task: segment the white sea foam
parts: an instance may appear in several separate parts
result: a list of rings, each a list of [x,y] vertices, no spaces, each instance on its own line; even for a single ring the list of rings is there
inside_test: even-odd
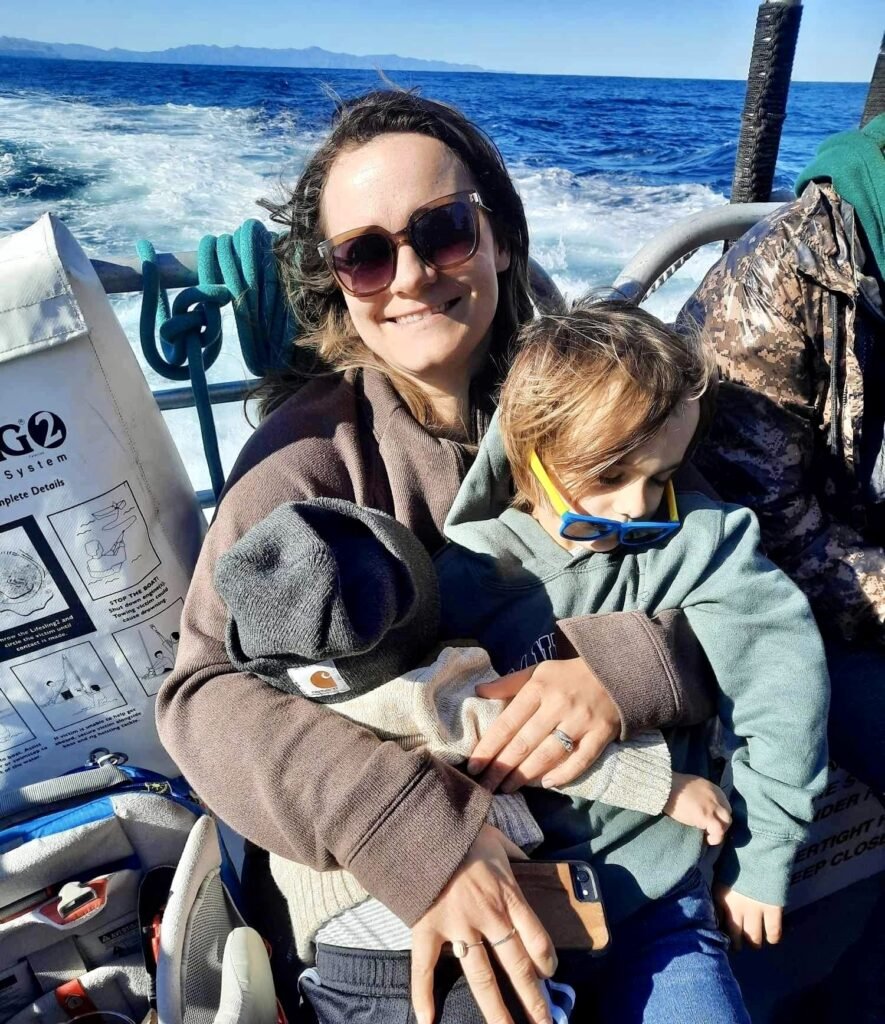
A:
[[[0,136],[13,145],[0,146],[0,232],[25,226],[50,207],[63,218],[91,256],[133,255],[136,238],[149,237],[159,250],[194,250],[203,234],[232,230],[248,217],[267,218],[254,202],[261,196],[276,195],[281,185],[293,182],[317,136],[300,131],[294,119],[283,114],[269,119],[261,110],[199,107],[188,104],[94,106],[84,102],[33,94],[0,98]],[[674,221],[725,200],[703,184],[652,186],[612,175],[578,176],[558,166],[541,169],[515,163],[510,168],[527,209],[533,255],[571,299],[609,284],[637,249]],[[670,319],[716,257],[717,246],[699,252],[648,304],[657,314]],[[167,420],[197,488],[209,485],[193,410],[167,414]],[[217,409],[224,467],[228,471],[249,430],[240,403]],[[232,318],[226,316],[226,349],[210,373],[212,380],[242,380],[248,376],[235,344]],[[129,295],[113,301],[152,387],[173,386],[145,368],[138,344],[138,298]],[[50,177],[60,190],[58,198],[39,198]],[[20,187],[30,169],[34,171],[32,189]]]
[[[610,285],[619,271],[640,248],[675,221],[724,202],[724,197],[702,184],[651,186],[601,175],[579,177],[562,168],[532,169],[516,165],[511,169],[526,207],[532,243],[532,253],[569,299]],[[650,299],[647,305],[658,315],[671,319],[717,256],[715,247],[709,247],[690,260],[675,278]]]
[[[1,171],[8,178],[16,163],[26,166],[29,159],[88,180],[54,205],[89,252],[110,255],[132,252],[135,238],[150,237],[160,249],[193,248],[203,234],[224,232],[259,212],[254,201],[274,192],[279,180],[293,178],[314,141],[286,128],[286,117],[278,117],[272,125],[256,110],[178,105],[97,107],[86,103],[41,96],[0,97],[0,135],[20,146],[18,157],[7,157]],[[9,195],[0,202],[0,228],[25,215],[38,215],[45,205],[26,195]]]

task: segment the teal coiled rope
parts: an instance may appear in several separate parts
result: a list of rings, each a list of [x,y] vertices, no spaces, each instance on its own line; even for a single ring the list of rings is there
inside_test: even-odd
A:
[[[232,234],[203,236],[198,249],[198,286],[183,289],[175,298],[171,308],[165,290],[161,287],[155,249],[147,239],[136,242],[136,250],[142,262],[143,290],[140,329],[142,351],[149,366],[168,380],[191,380],[213,492],[217,500],[225,483],[206,375],[220,353],[223,341],[220,308],[232,302],[242,355],[249,371],[257,377],[286,365],[286,349],[292,338],[288,308],[278,277],[272,247],[277,237],[256,220],[248,220]]]

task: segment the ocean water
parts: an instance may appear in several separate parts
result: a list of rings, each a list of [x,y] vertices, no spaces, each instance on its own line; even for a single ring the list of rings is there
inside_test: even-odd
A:
[[[295,180],[304,160],[323,133],[332,110],[329,88],[341,95],[355,94],[380,83],[375,72],[233,68],[0,59],[0,234],[23,228],[50,209],[66,222],[90,256],[133,255],[135,239],[149,237],[159,251],[195,249],[202,234],[234,230],[245,218],[263,215],[255,203],[261,196],[276,196]],[[527,209],[533,254],[570,297],[607,285],[638,248],[675,220],[727,200],[740,127],[744,82],[483,74],[401,73],[394,80],[459,106],[491,135],[502,151]],[[788,189],[824,136],[859,124],[866,85],[796,83],[792,87],[774,188]],[[716,257],[718,246],[705,247],[648,304],[665,319],[673,315]],[[197,487],[209,486],[191,412],[168,413],[170,426]],[[223,461],[228,469],[249,429],[239,405],[219,414]],[[242,379],[246,374],[233,343],[212,370],[212,379]],[[138,299],[114,299],[118,314],[137,351]],[[166,383],[147,372],[153,388]]]

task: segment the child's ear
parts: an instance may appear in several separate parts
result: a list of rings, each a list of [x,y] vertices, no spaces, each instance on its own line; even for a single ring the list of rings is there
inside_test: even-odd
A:
[[[495,252],[495,267],[496,273],[500,274],[509,268],[511,260],[509,247],[503,246],[498,246],[496,243]]]

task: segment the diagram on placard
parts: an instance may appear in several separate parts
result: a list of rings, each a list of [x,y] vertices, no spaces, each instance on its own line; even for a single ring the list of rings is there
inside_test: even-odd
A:
[[[0,663],[35,654],[95,631],[94,625],[86,611],[72,583],[33,516],[27,516],[0,525]]]
[[[11,670],[54,730],[58,731],[127,704],[92,644],[86,642],[30,661],[11,666]]]
[[[49,616],[68,607],[45,564],[23,528],[16,528],[4,533],[0,544],[0,630]]]
[[[24,722],[4,694],[0,690],[0,752],[6,751],[27,741],[34,738],[34,734]]]
[[[147,694],[152,696],[157,693],[164,678],[173,668],[179,644],[179,624],[184,602],[179,599],[160,612],[137,624],[115,632],[113,636],[127,662]]]
[[[127,483],[122,483],[113,489],[77,505],[48,516],[49,521],[75,567],[90,596],[95,600],[117,593],[141,582],[161,562],[151,542],[144,519]]]

